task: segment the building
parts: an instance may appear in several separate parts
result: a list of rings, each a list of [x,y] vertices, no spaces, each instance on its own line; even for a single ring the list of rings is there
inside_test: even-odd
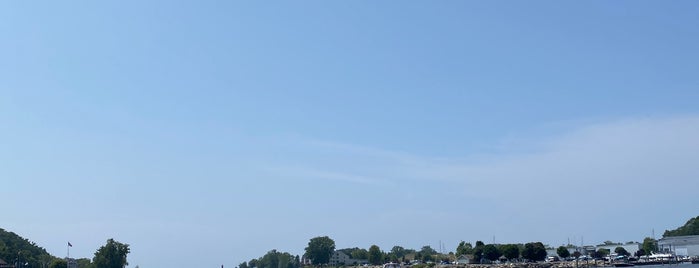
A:
[[[605,249],[609,250],[610,253],[614,253],[617,247],[621,247],[625,249],[629,254],[634,255],[637,251],[641,249],[641,244],[639,243],[627,243],[627,244],[607,245],[600,245],[596,247],[597,250],[601,249]]]
[[[67,258],[63,259],[67,262],[67,268],[78,268],[78,264],[76,259],[72,258],[65,257]]]
[[[15,266],[10,264],[9,264],[5,261],[2,259],[0,259],[0,267],[5,268],[10,268]]]
[[[693,235],[691,236],[687,236],[665,237],[658,240],[658,247],[660,252],[666,252],[673,253],[679,256],[699,256],[699,235]]]
[[[343,265],[352,265],[367,264],[368,262],[367,260],[363,260],[355,259],[352,258],[347,254],[341,251],[334,251],[330,258],[330,262],[329,260],[330,265],[334,266]]]
[[[457,264],[468,264],[472,262],[473,260],[473,255],[461,255],[457,258],[456,263]]]

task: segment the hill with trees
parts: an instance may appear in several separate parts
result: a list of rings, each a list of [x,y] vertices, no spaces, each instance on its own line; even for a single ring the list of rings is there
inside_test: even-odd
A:
[[[663,237],[685,236],[688,235],[699,235],[699,216],[697,216],[687,221],[685,225],[678,228],[674,230],[666,230],[663,235]]]
[[[0,228],[0,258],[9,264],[19,264],[18,267],[46,267],[46,266],[59,268],[67,265],[65,260],[51,255],[46,250],[35,243],[12,232]],[[97,267],[104,268],[121,268],[128,264],[126,258],[130,250],[128,244],[121,243],[112,239],[108,239],[106,244],[97,250],[92,260],[85,258],[77,259],[78,266],[82,268],[93,268]]]
[[[26,263],[32,267],[42,267],[42,264],[48,264],[56,258],[51,256],[45,249],[30,241],[12,232],[10,232],[0,228],[0,259],[2,259],[8,263]]]

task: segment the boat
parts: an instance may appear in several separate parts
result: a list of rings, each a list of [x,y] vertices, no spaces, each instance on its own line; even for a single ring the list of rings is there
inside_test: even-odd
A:
[[[616,263],[615,262],[614,267],[631,267],[636,266],[632,263]]]
[[[401,264],[397,263],[389,262],[391,263],[387,263],[383,265],[383,268],[401,268]]]

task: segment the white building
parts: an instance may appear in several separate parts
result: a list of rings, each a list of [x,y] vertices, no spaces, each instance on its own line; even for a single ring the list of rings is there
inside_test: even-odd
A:
[[[605,249],[609,250],[610,253],[614,253],[617,247],[621,247],[625,249],[629,254],[633,256],[637,251],[641,249],[641,244],[639,243],[629,243],[627,244],[607,245],[601,245],[596,247],[597,250],[601,249]]]
[[[369,262],[367,260],[363,260],[353,259],[347,254],[341,251],[335,251],[331,256],[329,261],[330,265],[336,266],[341,265],[354,265],[365,264]]]
[[[692,236],[686,236],[668,237],[662,238],[658,240],[658,245],[659,251],[664,252],[670,252],[676,255],[681,256],[699,256],[699,235],[694,235]]]

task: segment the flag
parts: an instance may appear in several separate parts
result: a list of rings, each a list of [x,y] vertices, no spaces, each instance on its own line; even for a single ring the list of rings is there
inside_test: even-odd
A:
[[[68,246],[71,247],[72,247],[72,245],[69,241],[68,243]]]

